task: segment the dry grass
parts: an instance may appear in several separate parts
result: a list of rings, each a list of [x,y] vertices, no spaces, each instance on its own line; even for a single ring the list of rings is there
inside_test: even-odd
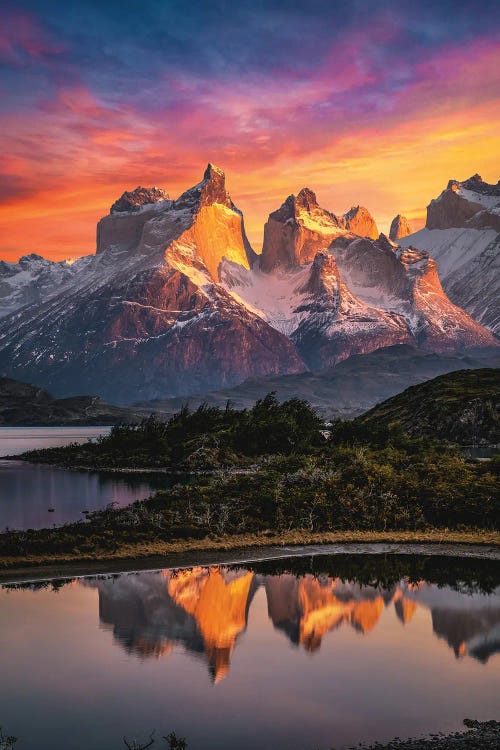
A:
[[[281,534],[269,532],[237,535],[214,538],[209,537],[199,540],[160,541],[122,545],[113,551],[101,551],[95,555],[86,555],[70,553],[10,556],[0,558],[0,570],[14,571],[17,569],[40,566],[68,566],[76,563],[144,560],[148,558],[170,557],[190,552],[224,551],[241,550],[271,546],[288,546],[314,544],[351,543],[442,544],[447,545],[466,544],[500,546],[500,532],[480,530],[460,531],[435,530],[422,532],[418,531],[385,532],[365,531],[313,533],[301,530],[295,530]]]

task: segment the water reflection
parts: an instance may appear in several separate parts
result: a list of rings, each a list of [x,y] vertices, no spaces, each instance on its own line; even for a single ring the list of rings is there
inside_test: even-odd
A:
[[[400,556],[319,555],[248,565],[218,566],[126,574],[0,588],[0,723],[21,738],[23,750],[80,750],[120,747],[122,735],[146,737],[153,728],[165,734],[172,730],[188,738],[189,750],[253,750],[257,747],[297,749],[339,747],[459,729],[466,715],[485,720],[498,716],[500,601],[500,562]]]
[[[187,570],[132,574],[83,582],[85,586],[96,587],[99,598],[99,614],[102,625],[112,628],[115,640],[127,651],[143,659],[167,657],[177,645],[205,659],[213,682],[219,682],[229,672],[231,656],[240,636],[247,628],[249,611],[256,592],[261,587],[265,592],[268,618],[274,629],[285,635],[292,645],[311,653],[319,651],[325,637],[342,628],[350,628],[362,636],[369,636],[380,623],[384,611],[404,625],[411,622],[418,610],[430,612],[433,635],[445,640],[457,658],[473,658],[484,664],[500,649],[500,587],[491,588],[491,573],[485,588],[475,579],[467,584],[462,580],[443,587],[441,573],[438,583],[410,575],[386,586],[377,581],[368,584],[359,579],[349,579],[327,572],[282,572],[267,574],[257,566],[253,569],[235,567],[197,567]],[[333,560],[331,566],[342,569],[342,561]],[[313,563],[324,567],[326,559]]]
[[[13,529],[42,528],[82,520],[85,513],[104,508],[112,502],[120,507],[150,496],[155,489],[167,486],[173,482],[164,475],[117,475],[85,471],[72,471],[45,465],[16,461],[0,460],[0,533],[7,527]]]

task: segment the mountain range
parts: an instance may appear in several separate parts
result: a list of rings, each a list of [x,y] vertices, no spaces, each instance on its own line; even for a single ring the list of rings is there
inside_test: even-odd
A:
[[[453,182],[428,209],[427,228],[413,234],[404,217],[397,215],[391,227],[392,240],[380,233],[366,208],[357,205],[340,216],[322,208],[308,187],[286,199],[265,224],[262,254],[255,253],[246,236],[243,216],[227,192],[224,173],[209,163],[201,181],[174,200],[160,188],[140,188],[123,194],[98,223],[96,253],[73,262],[54,263],[35,255],[24,256],[17,264],[0,264],[0,374],[49,389],[56,397],[92,393],[116,404],[184,396],[230,387],[249,379],[325,372],[353,355],[370,353],[381,348],[404,345],[447,356],[470,348],[496,347],[496,254],[500,225],[500,186],[483,183],[478,175],[463,183]],[[459,260],[449,238],[461,237]],[[443,265],[448,298],[437,272]],[[467,277],[479,287],[475,293],[464,281]]]

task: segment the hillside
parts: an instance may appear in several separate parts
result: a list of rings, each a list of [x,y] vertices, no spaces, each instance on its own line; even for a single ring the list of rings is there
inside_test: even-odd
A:
[[[490,367],[500,367],[500,350],[496,347],[468,350],[462,353],[445,355],[424,351],[408,345],[400,345],[382,348],[364,355],[355,355],[323,373],[304,373],[263,378],[252,378],[232,388],[198,394],[193,396],[159,400],[136,404],[133,408],[146,416],[153,412],[165,416],[172,415],[187,403],[192,410],[205,403],[211,406],[224,407],[228,400],[235,409],[249,408],[269,392],[274,392],[280,402],[295,397],[307,400],[323,418],[352,418],[362,414],[379,403],[401,392],[408,387],[452,371]]]
[[[114,424],[124,421],[134,421],[134,414],[131,410],[119,408],[105,403],[96,396],[79,396],[62,399],[56,399],[46,391],[31,385],[7,378],[0,378],[0,426],[96,425]]]
[[[500,441],[500,421],[499,417],[500,395],[500,369],[485,369],[476,370],[464,370],[446,374],[424,383],[413,386],[398,395],[383,402],[358,419],[358,424],[369,426],[384,424],[389,426],[399,423],[411,437],[423,437],[448,440],[464,445],[498,445]]]

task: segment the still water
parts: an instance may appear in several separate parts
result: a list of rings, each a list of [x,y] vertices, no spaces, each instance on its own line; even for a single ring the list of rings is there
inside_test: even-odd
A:
[[[0,457],[18,455],[26,451],[45,448],[64,446],[73,443],[86,443],[88,439],[93,440],[101,435],[106,434],[110,431],[110,427],[103,426],[87,427],[0,427]]]
[[[110,503],[122,506],[147,497],[155,490],[167,486],[169,479],[160,475],[115,475],[88,471],[76,472],[39,464],[31,464],[20,461],[0,460],[0,532],[7,528],[16,529],[41,528],[85,519],[84,511],[100,510]],[[66,445],[75,442],[84,442],[108,431],[108,427],[72,427],[30,428],[0,428],[0,456],[17,455],[28,450]]]
[[[149,497],[155,490],[166,486],[168,480],[163,476],[148,475],[119,475],[82,471],[71,471],[40,464],[31,464],[20,461],[8,461],[0,459],[0,533],[7,528],[22,530],[33,528],[43,528],[84,519],[87,512],[104,508],[111,503],[115,503],[119,507],[125,506],[137,500]]]
[[[466,716],[483,720],[500,717],[500,562],[398,556],[317,556],[262,563],[123,574],[0,590],[0,726],[20,738],[19,750],[109,750],[124,747],[122,737],[145,739],[154,728],[159,737],[173,731],[188,738],[188,750],[322,749],[458,729]]]

